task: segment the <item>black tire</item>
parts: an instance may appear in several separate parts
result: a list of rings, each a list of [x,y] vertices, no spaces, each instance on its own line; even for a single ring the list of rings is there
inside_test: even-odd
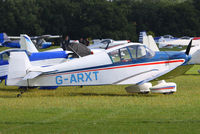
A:
[[[138,94],[149,94],[149,91],[145,91],[147,92],[141,92]]]
[[[173,92],[169,92],[165,93],[162,94],[166,95],[169,95],[175,93]]]
[[[17,94],[17,97],[21,97],[21,94]]]

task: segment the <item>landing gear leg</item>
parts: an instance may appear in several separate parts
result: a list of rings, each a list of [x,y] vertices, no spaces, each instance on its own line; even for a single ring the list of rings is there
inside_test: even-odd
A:
[[[20,89],[22,89],[18,95],[17,93],[17,97],[21,97],[23,93],[25,93],[28,89],[28,87],[20,87]]]

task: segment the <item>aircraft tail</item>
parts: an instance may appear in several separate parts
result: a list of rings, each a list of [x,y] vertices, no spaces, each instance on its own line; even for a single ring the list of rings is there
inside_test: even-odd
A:
[[[8,72],[7,83],[5,84],[10,85],[16,85],[14,86],[22,85],[27,86],[28,84],[26,80],[23,80],[23,79],[26,75],[28,70],[31,66],[30,60],[29,59],[26,53],[24,52],[11,52],[9,61]]]
[[[139,42],[142,43],[152,50],[155,51],[159,51],[159,50],[154,39],[153,39],[152,35],[147,35],[146,31],[141,31],[143,32],[140,32],[139,38]]]
[[[142,31],[141,33],[140,31],[139,38],[139,42],[142,43],[143,43],[143,38],[147,36],[147,35],[146,31]]]
[[[156,40],[154,40],[152,35],[148,35],[149,44],[151,47],[150,48],[155,51],[159,51],[158,47],[155,41]]]
[[[154,51],[159,51],[159,50],[152,36],[150,35],[146,36],[144,36],[143,39],[143,44],[147,46],[149,48]]]
[[[37,48],[35,46],[28,35],[24,34],[21,34],[20,37],[20,43],[21,49],[23,49],[31,53],[38,52]]]
[[[26,87],[32,86],[30,80],[35,78],[42,74],[42,73],[55,72],[56,70],[49,68],[44,67],[36,66],[31,65],[31,63],[26,53],[24,52],[11,52],[9,59],[8,73],[7,82],[6,84],[10,86],[28,86]]]
[[[10,40],[7,35],[6,33],[0,33],[0,43],[1,45],[6,42],[9,42]]]

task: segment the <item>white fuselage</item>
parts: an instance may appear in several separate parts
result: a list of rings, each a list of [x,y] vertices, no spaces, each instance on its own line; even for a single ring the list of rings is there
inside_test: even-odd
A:
[[[169,63],[167,66],[166,63],[157,62],[154,66],[155,61],[154,63],[142,64],[136,64],[120,66],[105,67],[103,68],[99,67],[99,68],[76,71],[73,71],[60,73],[45,75],[40,76],[36,79],[28,80],[32,84],[29,86],[51,86],[55,85],[62,86],[83,85],[97,85],[118,84],[135,84],[139,82],[145,78],[146,77],[147,78],[150,76],[154,76],[160,73],[159,68],[166,69],[164,70],[169,70],[170,65],[171,67],[179,65],[183,63],[185,61],[181,62]]]
[[[14,78],[8,80],[8,85],[27,86],[63,86],[84,85],[92,85],[123,84],[136,84],[144,80],[150,79],[155,77],[165,72],[172,70],[178,66],[182,65],[185,61],[184,59],[162,60],[153,61],[137,63],[131,62],[124,63],[120,64],[112,62],[111,57],[107,54],[117,48],[114,48],[91,55],[75,59],[70,60],[66,62],[56,65],[44,68],[36,68],[32,67],[32,68],[26,71],[31,72],[43,72],[43,74],[32,79],[24,80],[23,81],[23,77],[19,78]]]

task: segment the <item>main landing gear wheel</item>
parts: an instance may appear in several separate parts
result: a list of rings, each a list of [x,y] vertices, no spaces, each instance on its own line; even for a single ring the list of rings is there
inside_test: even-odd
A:
[[[169,95],[175,93],[173,92],[167,92],[162,94],[166,95]]]
[[[145,91],[147,92],[140,92],[137,94],[149,94],[149,91]]]
[[[21,94],[17,94],[17,97],[21,97]]]
[[[18,89],[22,89],[23,90],[19,92],[21,93],[17,94],[17,97],[21,97],[23,93],[25,93],[28,89],[28,87],[21,87]]]

